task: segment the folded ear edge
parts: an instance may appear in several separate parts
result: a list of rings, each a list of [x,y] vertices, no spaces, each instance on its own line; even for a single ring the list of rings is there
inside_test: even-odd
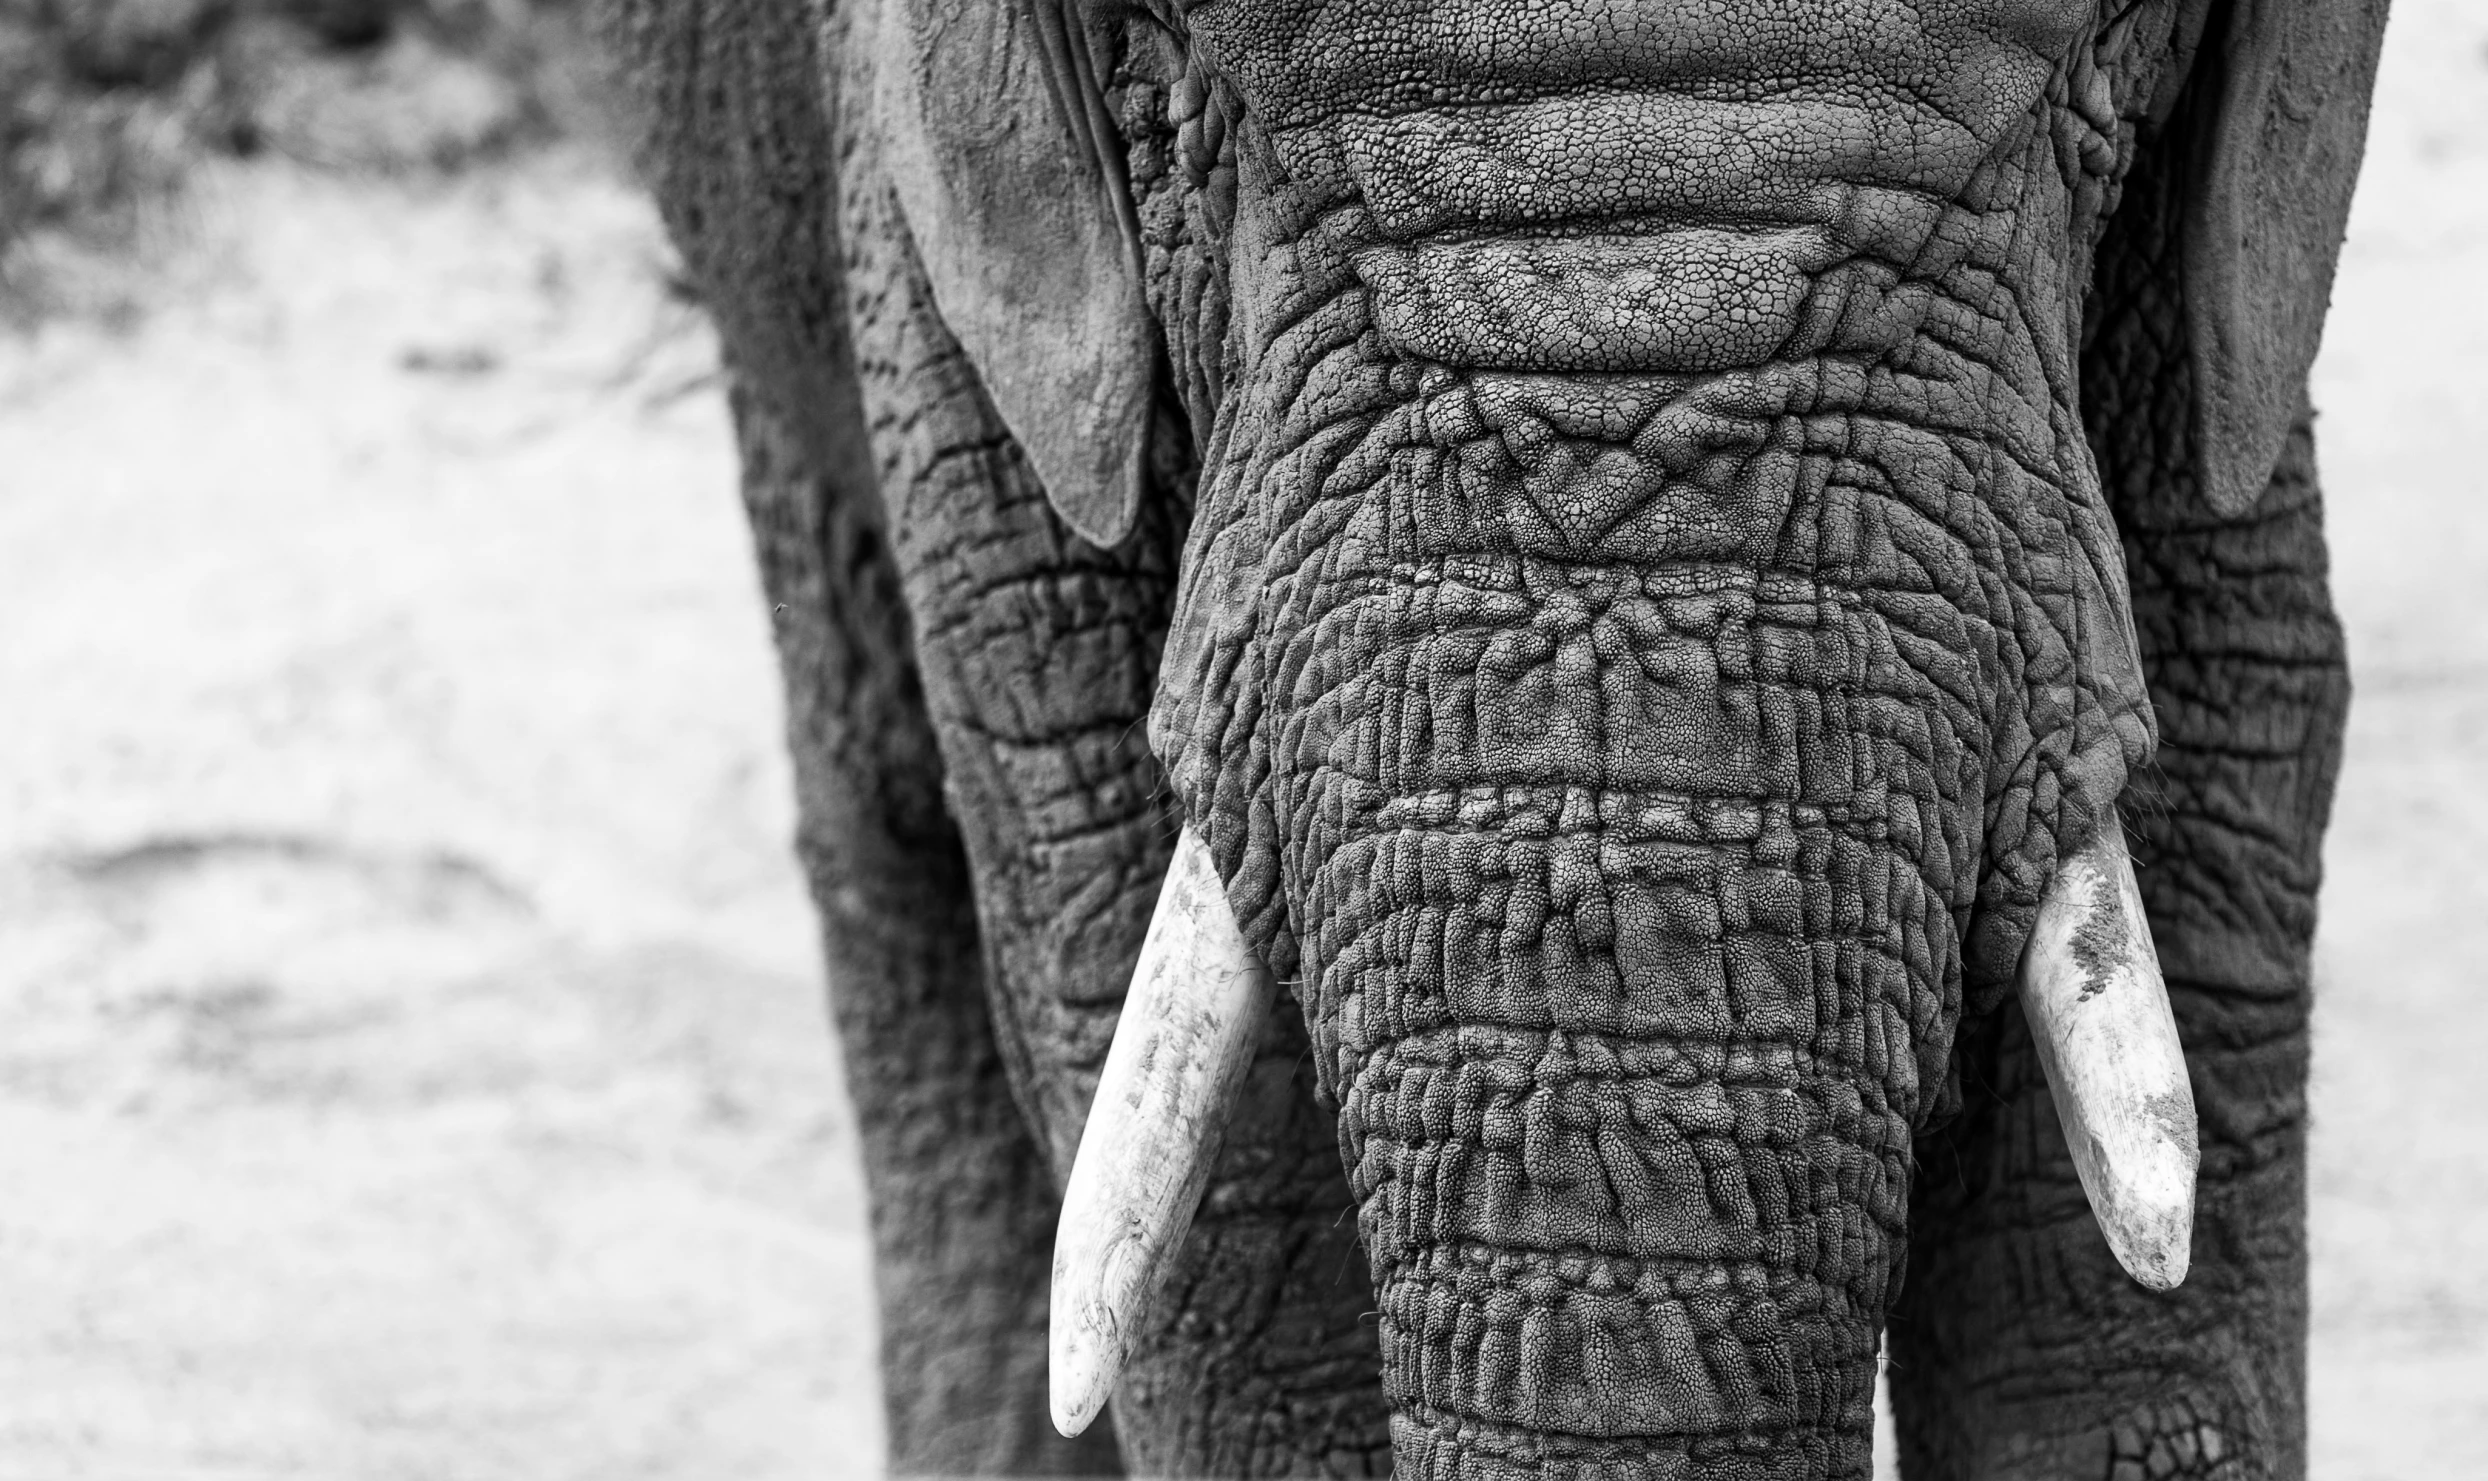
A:
[[[2358,171],[2386,8],[2383,0],[2233,0],[2222,33],[2200,52],[2192,190],[2188,199],[2182,267],[2194,379],[2198,469],[2205,500],[2222,516],[2240,516],[2261,497],[2306,401],[2306,378],[2318,349]]]
[[[973,364],[995,410],[1034,470],[1054,509],[1080,537],[1102,546],[1120,543],[1135,525],[1144,491],[1156,352],[1155,328],[1146,302],[1138,228],[1114,125],[1097,90],[1094,61],[1074,0],[882,0],[875,40],[873,114],[889,155],[889,173],[940,316]]]

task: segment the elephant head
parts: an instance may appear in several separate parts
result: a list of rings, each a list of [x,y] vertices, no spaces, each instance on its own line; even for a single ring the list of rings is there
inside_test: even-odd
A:
[[[1056,1415],[1073,1428],[1096,1412],[1217,1139],[1240,1056],[1282,984],[1303,1012],[1361,1212],[1399,1461],[1415,1477],[1576,1469],[1673,1476],[1850,1475],[1864,1464],[1878,1331],[1902,1271],[1914,1140],[1951,1107],[1956,1031],[2022,988],[2094,1206],[2121,1259],[2148,1284],[2184,1275],[2193,1116],[2115,813],[2155,734],[2094,438],[2184,439],[2206,519],[2252,504],[2298,418],[2355,169],[2382,0],[1562,0],[1150,0],[882,0],[868,27],[893,182],[938,304],[1066,521],[1099,543],[1121,539],[1147,490],[1154,403],[1187,410],[1201,473],[1150,734],[1188,825],[1069,1192],[1056,1273]],[[2094,257],[2120,229],[2119,191],[2145,148],[2184,179],[2182,217],[2148,244],[2171,395],[2118,398],[2178,423],[2102,421],[2081,370]]]

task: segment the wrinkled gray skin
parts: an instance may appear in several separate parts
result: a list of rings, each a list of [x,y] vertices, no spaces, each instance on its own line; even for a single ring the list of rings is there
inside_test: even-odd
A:
[[[901,1473],[1402,1474],[1419,1478],[1864,1476],[1877,1337],[1888,1337],[1904,1465],[1913,1478],[2299,1477],[2303,1464],[2308,940],[2347,690],[2303,396],[2361,138],[2383,0],[1160,0],[607,0],[612,37],[644,108],[646,169],[727,346],[748,500],[785,667],[802,827],[871,1181],[893,1469]],[[1105,1425],[1067,1442],[1044,1419],[1046,1278],[1056,1198],[1179,820],[1208,838],[1241,921],[1302,1007],[1273,1023],[1186,1254]],[[2119,1273],[2082,1199],[2009,982],[2051,868],[2122,797],[2193,1077],[2204,1150],[2191,1280],[2156,1296]]]

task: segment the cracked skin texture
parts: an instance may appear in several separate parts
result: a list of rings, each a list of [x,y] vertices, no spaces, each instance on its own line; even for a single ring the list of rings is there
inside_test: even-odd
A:
[[[2197,487],[2179,244],[2188,165],[2170,110],[2214,6],[2202,0],[1213,1],[1091,11],[1163,363],[1140,528],[1101,550],[1062,525],[944,319],[880,151],[870,5],[605,3],[638,96],[652,183],[726,339],[750,503],[789,687],[807,866],[829,930],[833,998],[866,1139],[894,1472],[1154,1474],[1813,1478],[1867,1474],[1875,1345],[1888,1326],[1903,1450],[1912,1477],[2267,1477],[2303,1471],[2305,949],[2346,690],[2304,424],[2246,517],[2213,516]],[[1053,1207],[1179,813],[1208,837],[1243,923],[1303,1006],[1273,1025],[1185,1257],[1104,1428],[1065,1443],[1042,1422],[1043,1280]],[[2127,1282],[2091,1224],[2008,985],[2039,891],[2121,794],[2194,1076],[2205,1152],[2193,1279],[2168,1297]]]
[[[2079,843],[2153,743],[2116,538],[2083,431],[2077,377],[2081,297],[2115,126],[2065,104],[2061,62],[2089,18],[2081,8],[1811,7],[1670,6],[1582,7],[1551,37],[1516,7],[1342,9],[1228,1],[1189,14],[1191,44],[1239,88],[1247,121],[1236,186],[1235,392],[1213,436],[1155,719],[1157,745],[1281,973],[1300,974],[1322,1088],[1335,1097],[1377,1301],[1395,1448],[1413,1474],[1859,1475],[1868,1463],[1875,1342],[1905,1255],[1914,1135],[1944,1103],[1953,1032],[1970,997],[1993,1006],[2058,843]],[[1557,136],[1577,169],[1546,167]]]

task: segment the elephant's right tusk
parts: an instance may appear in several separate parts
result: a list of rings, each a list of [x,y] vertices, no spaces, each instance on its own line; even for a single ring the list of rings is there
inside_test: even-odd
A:
[[[2044,895],[2022,960],[2019,993],[2082,1186],[2113,1253],[2135,1280],[2157,1291],[2176,1287],[2188,1271],[2198,1153],[2197,1121],[2181,1047],[2120,823],[2111,811],[2092,844],[2060,860],[2058,873]]]
[[[1188,825],[1182,832],[1117,1025],[1065,1192],[1052,1272],[1049,1367],[1051,1416],[1061,1434],[1076,1437],[1096,1418],[1121,1374],[1133,1341],[1189,1227],[1276,991],[1271,975],[1246,944],[1206,846]]]

